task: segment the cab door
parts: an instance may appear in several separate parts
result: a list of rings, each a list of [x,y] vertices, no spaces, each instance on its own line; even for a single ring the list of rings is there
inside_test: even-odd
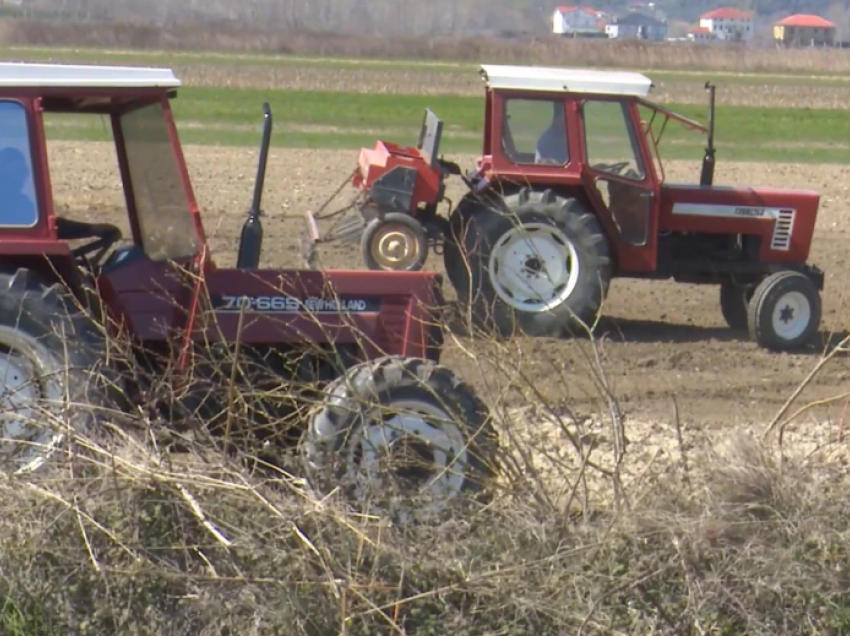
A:
[[[579,112],[584,132],[582,181],[586,191],[613,240],[620,273],[654,272],[657,264],[657,234],[658,230],[659,190],[651,158],[647,157],[644,139],[635,123],[637,110],[634,104],[613,99],[591,98],[582,101]]]

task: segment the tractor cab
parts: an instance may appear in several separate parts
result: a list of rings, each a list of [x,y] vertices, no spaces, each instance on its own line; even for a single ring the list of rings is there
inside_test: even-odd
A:
[[[659,145],[670,120],[680,124],[687,130],[708,135],[701,184],[711,185],[713,178],[713,131],[701,124],[646,99],[652,87],[652,81],[642,74],[630,72],[484,65],[481,71],[485,84],[485,133],[483,155],[479,163],[502,175],[521,171],[524,177],[541,168],[541,175],[577,174],[583,170],[606,176],[620,177],[649,185],[665,181]],[[709,127],[713,127],[713,86],[706,84],[712,95],[712,110]]]
[[[0,65],[0,175],[4,176],[0,187],[8,191],[6,219],[0,230],[0,250],[43,249],[45,254],[55,256],[62,276],[74,276],[62,263],[70,258],[105,271],[141,257],[155,264],[170,260],[186,263],[199,256],[206,241],[186,167],[176,135],[169,101],[180,82],[168,69],[6,63]],[[123,238],[117,226],[60,217],[56,214],[51,186],[45,115],[52,117],[73,114],[87,114],[105,118],[111,130],[124,189],[132,244],[110,252]]]
[[[485,132],[483,153],[471,178],[480,188],[498,182],[501,189],[510,191],[513,183],[544,187],[557,185],[565,189],[580,190],[586,203],[600,211],[600,221],[617,243],[625,271],[652,271],[657,265],[658,211],[664,172],[659,144],[670,120],[698,133],[710,133],[705,126],[647,100],[652,87],[651,79],[641,74],[632,72],[489,65],[483,65],[480,72],[485,82]],[[709,134],[709,145],[705,152],[702,185],[712,185],[714,160],[713,134]]]
[[[105,311],[115,325],[123,325],[138,341],[189,342],[189,336],[177,337],[191,323],[198,307],[199,273],[213,265],[206,255],[206,239],[169,104],[181,82],[169,69],[20,63],[4,63],[0,65],[0,173],[11,204],[6,208],[0,232],[0,249],[6,267],[21,266],[47,279],[58,276],[64,285],[84,301],[86,286],[105,300]],[[120,228],[101,219],[88,220],[60,217],[53,197],[48,141],[52,136],[48,122],[72,115],[99,118],[110,130],[120,174],[130,236],[125,238]]]

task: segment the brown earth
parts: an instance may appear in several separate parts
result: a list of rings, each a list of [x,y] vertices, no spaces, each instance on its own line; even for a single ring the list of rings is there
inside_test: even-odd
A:
[[[616,280],[612,285],[605,318],[598,333],[600,362],[625,411],[644,421],[672,422],[675,397],[683,423],[706,432],[731,425],[759,424],[771,419],[820,358],[820,351],[778,355],[762,351],[746,339],[733,337],[722,320],[716,288],[669,283]],[[523,406],[543,399],[559,407],[569,406],[585,413],[605,410],[590,375],[592,350],[587,340],[519,339],[501,346],[460,336],[448,338],[443,361],[476,385],[492,402],[498,395],[507,406]],[[850,315],[844,303],[850,254],[845,244],[850,230],[846,201],[850,178],[849,166],[801,166],[778,164],[724,164],[718,167],[719,183],[812,188],[822,192],[821,213],[810,260],[825,269],[827,276],[822,329],[842,334],[850,330]],[[266,212],[263,266],[297,266],[300,258],[299,237],[304,226],[301,214],[306,208],[316,211],[350,173],[356,161],[357,151],[294,150],[274,149],[270,157],[264,206]],[[256,157],[254,149],[191,147],[185,151],[216,259],[223,266],[233,264],[240,226],[251,197]],[[123,207],[111,146],[65,143],[53,145],[52,173],[57,203],[75,218],[112,217]],[[834,432],[850,392],[850,363],[846,357],[834,360],[801,395],[794,408],[815,400],[835,399],[802,416],[803,426],[819,428],[819,435]],[[328,267],[362,268],[358,250],[324,247],[321,262]],[[697,164],[671,163],[667,175],[674,180],[694,180],[698,174]],[[348,188],[327,209],[345,205],[351,196]],[[441,258],[432,254],[428,268],[442,269]],[[455,157],[464,165],[471,165],[472,157]],[[452,194],[457,202],[461,191],[456,186]],[[540,392],[531,396],[529,386]]]
[[[454,95],[478,97],[482,95],[482,82],[477,73],[469,69],[458,72],[415,70],[376,70],[364,65],[348,68],[323,67],[316,65],[257,66],[235,65],[176,64],[175,71],[188,85],[219,87],[277,89],[297,91],[313,91],[322,90],[355,93],[385,93],[419,95]],[[655,83],[651,96],[657,103],[706,104],[705,80],[711,80],[718,85],[718,98],[724,106],[766,106],[792,108],[845,109],[850,101],[850,82],[842,82],[835,85],[761,82],[756,77],[743,84],[738,78],[728,81],[726,77],[709,72],[695,73],[692,79],[674,79],[653,77],[652,71],[646,71]]]

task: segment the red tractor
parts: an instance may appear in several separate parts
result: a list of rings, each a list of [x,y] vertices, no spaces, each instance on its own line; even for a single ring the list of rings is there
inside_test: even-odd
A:
[[[714,86],[706,84],[711,100],[707,127],[647,100],[652,80],[638,73],[513,66],[483,65],[480,70],[486,86],[483,152],[469,175],[439,156],[443,122],[427,109],[417,147],[404,147],[385,141],[361,150],[353,184],[359,191],[361,245],[368,268],[414,271],[422,268],[430,246],[442,245],[445,269],[461,300],[480,326],[508,336],[519,331],[530,335],[558,336],[597,319],[612,277],[671,279],[681,282],[720,285],[720,308],[730,328],[747,331],[760,346],[773,350],[790,350],[810,343],[819,333],[823,271],[807,262],[819,205],[817,191],[714,186]],[[658,144],[670,120],[708,136],[699,184],[666,183]],[[447,175],[461,175],[469,189],[448,217],[439,215]],[[314,229],[313,241],[322,240]]]
[[[410,515],[442,509],[459,497],[482,490],[493,471],[490,454],[496,442],[488,409],[469,386],[438,363],[443,339],[437,311],[442,301],[440,276],[424,272],[309,271],[259,268],[262,233],[260,206],[272,125],[271,110],[265,105],[265,123],[253,203],[243,229],[236,269],[219,268],[211,257],[171,109],[180,82],[169,69],[0,63],[0,295],[0,332],[4,441],[0,445],[0,466],[6,473],[26,473],[42,465],[59,445],[98,420],[98,407],[119,405],[130,413],[166,380],[177,400],[154,410],[170,417],[204,415],[198,421],[236,438],[230,388],[241,381],[243,393],[262,394],[263,410],[257,409],[243,438],[261,450],[282,441],[298,443],[309,481],[324,493],[338,487],[362,504],[366,498],[403,489],[392,508]],[[44,114],[73,113],[103,118],[110,123],[132,237],[125,244],[117,226],[64,218],[55,215]],[[115,355],[116,342],[128,343],[129,358]],[[291,430],[280,430],[289,420],[299,425]]]

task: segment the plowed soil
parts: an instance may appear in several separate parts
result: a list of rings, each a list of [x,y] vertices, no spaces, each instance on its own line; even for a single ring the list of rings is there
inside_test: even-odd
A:
[[[770,420],[817,363],[822,349],[780,355],[762,351],[744,337],[731,333],[721,317],[717,287],[619,280],[613,282],[596,344],[600,362],[623,409],[641,419],[662,422],[672,421],[676,399],[681,420],[693,427],[742,426]],[[588,340],[520,339],[500,346],[460,335],[448,338],[443,361],[478,387],[491,400],[501,397],[507,405],[518,406],[542,399],[587,413],[605,408],[591,375],[593,351]],[[822,192],[821,212],[810,260],[827,271],[822,327],[825,339],[842,337],[850,328],[850,314],[845,303],[850,255],[848,248],[850,167],[720,163],[716,177],[719,183],[811,188]],[[356,166],[357,151],[296,151],[274,149],[270,158],[264,199],[265,233],[264,266],[293,267],[300,263],[299,238],[304,227],[302,211],[317,210]],[[186,150],[190,171],[217,261],[223,266],[233,264],[240,227],[251,199],[256,158],[254,149],[193,147]],[[111,146],[92,144],[57,144],[53,146],[52,173],[57,203],[69,217],[123,222],[123,202]],[[842,357],[829,365],[793,404],[795,409],[809,402],[828,400],[802,418],[821,428],[825,418],[841,419],[850,384],[850,361]],[[325,267],[362,269],[358,247],[347,249],[325,247],[320,254]],[[668,166],[668,180],[692,181],[698,178],[698,164],[675,163]],[[327,209],[344,205],[352,196],[348,187]],[[441,257],[432,254],[428,268],[442,270]],[[451,157],[468,166],[473,157]],[[457,201],[461,192],[456,183],[452,196]]]

